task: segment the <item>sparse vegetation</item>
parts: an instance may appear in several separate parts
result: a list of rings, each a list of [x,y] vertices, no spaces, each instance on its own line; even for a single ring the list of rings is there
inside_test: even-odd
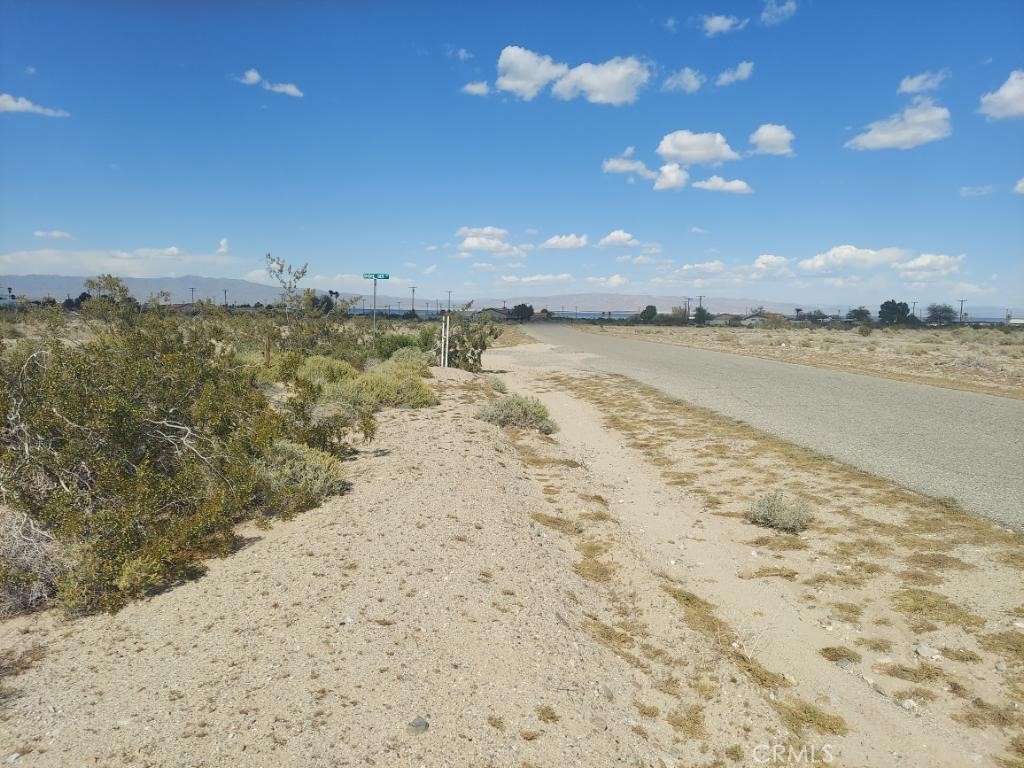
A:
[[[835,646],[833,647],[824,647],[819,650],[819,654],[826,659],[833,662],[847,661],[853,663],[860,662],[862,658],[860,654],[853,650],[845,646]]]
[[[517,395],[510,395],[483,406],[477,413],[477,418],[502,427],[516,427],[521,429],[536,430],[543,434],[550,434],[556,431],[557,427],[551,419],[547,408],[536,398]]]
[[[757,498],[747,512],[746,519],[754,524],[793,534],[805,530],[809,525],[813,517],[810,507],[803,501],[788,501],[782,491],[774,491]]]

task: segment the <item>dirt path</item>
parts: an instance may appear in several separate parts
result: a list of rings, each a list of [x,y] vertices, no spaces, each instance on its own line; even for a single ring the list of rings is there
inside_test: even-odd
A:
[[[543,396],[563,429],[552,438],[501,430],[473,419],[477,406],[496,396],[483,377],[451,372],[435,382],[443,398],[439,408],[384,414],[379,439],[351,465],[353,492],[270,530],[247,530],[248,545],[227,559],[211,562],[208,575],[110,615],[65,622],[53,612],[0,623],[0,644],[15,673],[0,679],[0,759],[27,766],[624,766],[763,765],[765,756],[810,755],[833,765],[939,766],[994,765],[1020,727],[1012,685],[1022,669],[1012,645],[1012,608],[1024,603],[1018,572],[995,559],[1021,553],[1018,540],[970,526],[955,530],[961,544],[944,548],[943,590],[984,618],[986,626],[915,628],[887,604],[898,553],[873,557],[885,573],[867,567],[867,558],[840,560],[841,520],[867,530],[865,521],[828,516],[799,542],[768,536],[737,519],[729,488],[745,493],[768,469],[738,472],[727,458],[699,454],[682,434],[691,428],[706,437],[721,427],[709,416],[678,413],[648,390],[608,399],[620,381],[520,365],[524,346],[487,353],[511,388]],[[915,661],[915,648],[923,642],[962,652],[958,660]],[[865,658],[840,665],[817,655],[821,646],[858,648]],[[876,670],[900,671],[938,669],[927,681],[911,683]],[[940,535],[903,532],[923,552],[921,541],[945,541]],[[799,571],[799,580],[763,574],[762,567]],[[858,644],[868,638],[892,643],[883,654]],[[898,533],[871,529],[870,536],[884,543]],[[688,471],[702,473],[702,486],[681,477]],[[799,470],[831,481],[819,466]],[[839,577],[869,571],[867,582]],[[1003,631],[1008,642],[982,645]],[[674,442],[655,433],[677,429]],[[686,470],[686,461],[716,464]]]

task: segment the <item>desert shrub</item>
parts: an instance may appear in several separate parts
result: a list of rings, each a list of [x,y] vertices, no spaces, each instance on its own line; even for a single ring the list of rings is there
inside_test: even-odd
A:
[[[55,593],[57,580],[69,569],[70,559],[52,535],[33,522],[26,513],[0,506],[0,619],[43,606]]]
[[[495,375],[491,375],[487,377],[487,382],[493,391],[503,394],[507,393],[507,386],[501,378]]]
[[[746,514],[746,519],[752,523],[789,533],[796,533],[806,529],[812,520],[812,512],[806,503],[801,501],[789,502],[781,491],[775,491],[759,497],[755,500]]]
[[[389,407],[400,407],[419,408],[435,405],[438,401],[436,394],[423,380],[416,370],[410,366],[393,364],[389,361],[375,366],[357,378],[324,387],[323,402],[375,411]]]
[[[327,497],[344,494],[350,486],[345,479],[341,461],[329,453],[301,444],[285,440],[275,440],[267,455],[256,464],[256,472],[258,479],[258,498],[267,512],[284,517],[288,517],[314,507]]]
[[[384,359],[388,359],[399,349],[405,347],[419,347],[419,336],[408,334],[391,334],[378,337],[375,344],[376,355]]]
[[[146,314],[130,325],[114,316],[110,330],[74,347],[54,340],[44,346],[23,343],[3,361],[0,394],[0,500],[24,514],[74,554],[72,567],[57,579],[58,598],[71,612],[116,609],[129,599],[195,572],[203,556],[230,551],[233,542],[232,525],[250,511],[255,489],[254,460],[265,454],[281,423],[255,385],[253,371],[225,357],[211,355],[206,326]]]
[[[473,372],[479,372],[482,368],[482,354],[501,333],[501,328],[492,322],[485,320],[472,320],[461,314],[451,314],[448,362],[450,366]],[[433,352],[436,360],[441,360],[441,334],[438,332],[434,340]]]
[[[860,325],[858,328],[858,333],[862,336],[870,336],[873,330],[871,326],[867,325]]]
[[[396,365],[406,367],[417,372],[421,376],[430,376],[429,366],[433,363],[433,356],[428,352],[422,350],[418,347],[410,347],[398,348],[390,357],[390,362]]]
[[[355,377],[358,373],[354,367],[348,362],[321,355],[311,355],[303,360],[297,371],[298,376],[307,380],[320,384],[332,383],[346,379]]]
[[[551,419],[547,408],[536,398],[517,395],[510,395],[483,406],[476,414],[477,418],[502,427],[511,426],[527,429],[535,429],[544,434],[550,434],[557,430],[557,426]]]

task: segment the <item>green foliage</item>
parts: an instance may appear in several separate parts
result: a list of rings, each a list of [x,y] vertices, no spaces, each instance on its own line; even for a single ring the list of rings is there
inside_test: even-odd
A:
[[[510,317],[521,322],[530,320],[535,312],[533,306],[523,303],[521,303],[514,306],[510,313]]]
[[[652,321],[657,316],[657,309],[655,305],[648,305],[638,314],[641,321],[648,322]]]
[[[941,325],[949,325],[954,323],[957,317],[955,308],[947,304],[940,304],[936,303],[928,305],[927,310],[926,322],[930,324]]]
[[[487,377],[487,382],[493,391],[503,394],[507,393],[507,386],[504,381],[496,375],[491,375]]]
[[[257,463],[258,497],[266,510],[283,517],[288,517],[314,507],[327,497],[344,494],[351,487],[345,479],[341,461],[329,453],[297,443],[285,440],[275,440],[271,446],[267,456]]]
[[[694,312],[694,320],[697,325],[704,325],[709,322],[713,317],[709,310],[700,305]]]
[[[51,534],[33,522],[27,514],[0,505],[0,619],[42,606],[55,591],[57,580],[69,569],[70,561],[64,550]]]
[[[350,363],[322,355],[311,355],[303,360],[297,370],[297,376],[317,384],[328,384],[355,377],[359,374]]]
[[[419,336],[408,334],[392,334],[382,336],[378,338],[375,345],[376,355],[383,359],[388,359],[399,349],[405,347],[419,347]]]
[[[398,364],[389,361],[376,366],[355,379],[324,387],[324,402],[374,411],[389,407],[421,408],[437,404],[437,397],[433,390],[423,381],[416,368]]]
[[[450,328],[448,362],[450,366],[473,372],[482,370],[482,354],[501,333],[502,328],[486,319],[471,320],[462,314],[451,314],[450,319]],[[439,333],[435,341],[434,353],[438,361],[441,357],[441,339]]]
[[[801,501],[789,502],[781,491],[774,491],[759,497],[755,500],[746,514],[746,519],[752,523],[788,533],[797,533],[806,529],[809,525],[813,517],[810,509],[806,503]]]
[[[910,314],[910,306],[905,302],[898,302],[894,299],[890,299],[881,304],[878,315],[878,319],[881,324],[890,325],[905,323]]]
[[[870,325],[862,325],[858,327],[858,333],[863,336],[870,336],[873,330]]]
[[[502,427],[512,426],[527,429],[535,429],[544,434],[550,434],[556,431],[557,427],[550,417],[548,410],[541,401],[536,398],[517,395],[510,395],[483,406],[476,414],[477,418]]]
[[[431,376],[429,369],[429,365],[433,362],[433,358],[431,354],[420,349],[418,346],[414,347],[411,346],[398,348],[390,357],[390,361],[397,365],[410,368],[418,373],[418,375],[427,377]]]
[[[871,315],[869,310],[863,306],[858,306],[860,307],[850,309],[846,315],[847,319],[860,323],[866,323],[871,321]]]

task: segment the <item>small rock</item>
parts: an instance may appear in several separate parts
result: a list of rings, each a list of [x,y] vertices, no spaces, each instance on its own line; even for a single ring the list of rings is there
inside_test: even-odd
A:
[[[1008,669],[1006,662],[1000,661],[995,664],[995,669],[1000,672],[1004,672]]]
[[[798,683],[795,677],[787,673],[783,673],[784,679],[791,685],[795,686]]]
[[[349,615],[345,615],[340,621],[341,626],[342,625],[347,625],[352,623],[353,621],[352,617]]]
[[[421,717],[417,717],[408,723],[408,729],[414,733],[425,733],[429,728],[429,722]]]
[[[915,649],[915,653],[920,657],[924,659],[936,659],[941,655],[939,650],[929,646],[921,644]]]
[[[16,752],[11,754],[6,760],[5,762],[9,764],[13,764],[19,760],[22,754]]]
[[[916,702],[912,699],[904,699],[899,702],[899,704],[904,710],[911,711],[915,710],[918,706]]]
[[[614,701],[614,693],[610,687],[606,684],[602,684],[601,690],[603,695],[609,702]]]
[[[739,570],[737,574],[738,578],[747,580],[755,578],[755,574],[754,571],[748,568],[744,568]]]
[[[848,669],[852,663],[850,659],[846,658],[841,658],[836,661],[837,666],[842,669]]]

